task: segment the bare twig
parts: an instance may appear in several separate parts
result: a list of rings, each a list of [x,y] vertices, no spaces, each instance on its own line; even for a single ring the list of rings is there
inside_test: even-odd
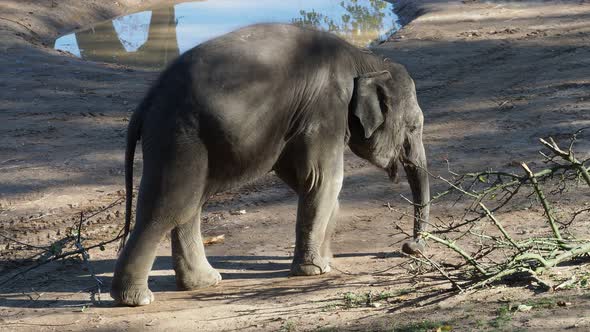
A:
[[[454,280],[436,263],[423,254],[420,250],[419,254],[432,266],[442,275],[457,289],[462,292],[463,288]]]
[[[48,263],[68,257],[74,255],[81,254],[84,250],[88,251],[97,248],[104,247],[104,246],[117,241],[121,238],[121,231],[118,236],[114,238],[89,247],[70,251],[64,253],[56,256],[51,257],[46,260],[37,262],[36,264],[24,270],[14,274],[1,282],[0,283],[0,287],[17,277],[25,274],[28,272]]]
[[[579,215],[583,213],[588,212],[590,211],[590,207],[582,209],[575,211],[572,215],[571,219],[567,222],[563,223],[564,226],[568,226],[572,224]]]
[[[78,229],[77,240],[75,244],[76,248],[80,251],[84,264],[87,268],[90,273],[92,278],[96,281],[96,285],[91,292],[91,299],[94,303],[95,301],[100,302],[101,300],[100,296],[101,294],[101,290],[103,283],[101,279],[97,277],[92,266],[89,261],[89,254],[86,248],[82,244],[81,238],[82,226],[84,220],[83,215],[83,211],[80,214],[80,220],[78,225]],[[95,300],[95,294],[97,298]]]
[[[503,235],[516,249],[520,250],[520,247],[512,238],[506,231],[502,225],[488,209],[484,204],[480,202],[479,205],[484,211],[485,213],[495,225]]]
[[[420,235],[426,240],[431,239],[438,243],[442,244],[451,249],[460,255],[470,264],[483,275],[488,275],[488,272],[484,269],[468,254],[462,249],[454,243],[440,238],[430,233],[426,232],[421,232]]]
[[[552,137],[549,137],[549,142],[542,138],[539,139],[542,144],[549,149],[556,155],[560,157],[571,164],[574,168],[580,172],[586,182],[590,187],[590,174],[584,164],[575,158],[573,151],[573,144],[576,139],[576,135],[587,128],[582,128],[575,133],[572,138],[568,151],[565,151],[561,149]]]
[[[94,273],[92,267],[89,262],[89,251],[96,248],[101,248],[122,238],[122,231],[121,229],[115,238],[87,247],[82,246],[82,228],[83,224],[93,217],[110,209],[115,206],[124,202],[124,198],[118,198],[107,206],[86,217],[81,212],[77,228],[77,234],[71,234],[55,242],[50,247],[44,247],[36,246],[15,240],[5,235],[0,233],[0,237],[5,239],[34,249],[41,250],[41,252],[34,255],[29,258],[30,259],[40,256],[33,265],[26,268],[6,278],[0,282],[1,287],[12,280],[48,263],[76,255],[81,255],[85,264],[97,283],[99,300],[100,300],[100,286],[102,282]],[[74,241],[75,250],[62,252],[62,247],[63,249],[67,243]],[[60,250],[55,250],[54,247],[57,243]]]
[[[42,247],[33,245],[19,241],[2,233],[0,233],[0,237],[4,238],[5,240],[13,242],[24,246],[27,247],[44,251],[46,252],[50,249],[46,247]]]
[[[551,228],[554,234],[557,239],[562,239],[561,235],[558,228],[550,206],[538,182],[536,177],[527,165],[526,163],[521,163],[522,168],[524,169],[527,175],[530,179],[540,201],[544,209],[548,219]]]

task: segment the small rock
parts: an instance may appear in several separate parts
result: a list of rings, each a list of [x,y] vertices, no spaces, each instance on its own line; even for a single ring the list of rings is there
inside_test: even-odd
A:
[[[223,243],[225,239],[225,234],[221,234],[221,235],[211,237],[203,239],[203,243],[205,246],[214,244]]]
[[[230,211],[230,214],[233,215],[243,215],[247,213],[246,210],[243,209],[241,210]]]
[[[517,311],[522,312],[526,312],[530,311],[533,307],[528,305],[522,304],[520,306],[519,304],[516,310]]]

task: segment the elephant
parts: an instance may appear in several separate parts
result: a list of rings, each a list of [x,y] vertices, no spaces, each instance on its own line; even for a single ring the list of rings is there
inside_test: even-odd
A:
[[[131,306],[147,305],[155,300],[148,286],[148,275],[155,258],[157,244],[170,231],[172,258],[177,287],[181,290],[191,290],[216,285],[222,278],[207,260],[201,236],[200,219],[203,204],[215,193],[233,188],[273,171],[297,194],[296,237],[291,275],[310,276],[329,272],[331,256],[330,239],[335,227],[339,193],[342,187],[344,150],[347,144],[352,152],[387,172],[390,179],[395,179],[401,165],[405,170],[414,200],[414,237],[403,245],[402,251],[412,254],[425,249],[420,234],[428,223],[430,194],[425,151],[422,140],[424,118],[417,100],[414,82],[403,66],[352,45],[330,33],[288,24],[259,24],[242,28],[201,44],[181,55],[162,72],[132,115],[128,127],[125,160],[126,203],[125,234],[129,233],[131,219],[134,155],[137,142],[141,139],[143,166],[137,201],[135,225],[116,261],[111,294],[116,303]]]

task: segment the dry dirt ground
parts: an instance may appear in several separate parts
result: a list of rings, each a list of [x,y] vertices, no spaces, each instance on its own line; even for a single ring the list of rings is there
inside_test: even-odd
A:
[[[388,203],[403,210],[408,207],[399,194],[409,194],[407,183],[390,184],[385,174],[347,152],[345,184],[341,195],[342,211],[334,242],[335,270],[328,275],[311,278],[288,278],[288,272],[294,239],[295,195],[271,174],[250,186],[215,197],[207,208],[203,227],[207,236],[225,235],[225,242],[207,247],[213,266],[220,270],[224,279],[218,287],[192,292],[175,292],[168,240],[161,243],[150,283],[158,302],[142,308],[115,307],[107,294],[117,251],[114,244],[91,252],[91,267],[104,283],[101,302],[92,301],[87,290],[96,284],[87,266],[74,259],[45,265],[5,283],[13,274],[28,266],[15,260],[30,252],[16,241],[45,246],[64,236],[68,228],[75,227],[81,211],[87,215],[117,200],[123,187],[123,139],[129,115],[157,74],[118,66],[86,62],[51,49],[55,37],[86,25],[166,1],[151,0],[85,1],[43,1],[3,0],[0,9],[0,234],[9,238],[0,238],[0,330],[33,331],[192,330],[208,331],[229,330],[449,330],[590,330],[590,294],[580,289],[541,295],[526,287],[499,286],[467,296],[450,296],[448,282],[410,277],[406,270],[394,267],[406,259],[397,254],[401,237],[392,225],[400,216],[383,206]],[[407,66],[416,81],[419,99],[426,116],[425,142],[432,172],[445,173],[448,159],[455,171],[513,168],[522,160],[539,169],[537,137],[552,135],[560,139],[579,128],[590,125],[590,3],[582,1],[555,2],[541,1],[402,1],[397,4],[405,28],[374,50]],[[117,205],[91,219],[83,228],[87,244],[114,237],[122,224],[122,205]],[[356,299],[369,292],[383,296],[380,306],[367,306]],[[432,207],[433,217],[456,213],[457,208],[443,202]],[[507,214],[508,228],[528,227],[522,214]],[[506,306],[530,303],[534,308],[528,313],[512,313]],[[588,202],[587,190],[566,202],[574,207]],[[580,142],[577,150],[587,154],[590,138]],[[587,216],[578,220],[583,230],[589,223]],[[434,182],[433,191],[441,190],[441,184]],[[409,219],[400,224],[410,231]],[[229,213],[243,208],[245,214]]]

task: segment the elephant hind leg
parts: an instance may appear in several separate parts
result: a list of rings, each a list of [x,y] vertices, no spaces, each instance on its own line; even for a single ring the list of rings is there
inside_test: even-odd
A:
[[[152,267],[156,254],[158,244],[166,233],[171,230],[174,225],[169,221],[171,217],[166,217],[154,215],[148,220],[142,218],[141,216],[147,209],[144,204],[138,203],[138,221],[117,261],[110,294],[116,302],[120,304],[132,306],[140,306],[149,304],[154,301],[154,297],[148,286],[148,275]],[[140,188],[140,197],[143,191]]]
[[[174,268],[176,273],[176,281],[177,287],[181,290],[192,290],[216,285],[221,279],[221,275],[211,266],[206,257],[200,229],[200,208],[197,214],[192,221],[178,226],[172,230],[171,234],[172,242],[172,252]]]
[[[169,160],[152,158],[144,154],[144,164],[143,175],[139,191],[135,226],[127,243],[117,261],[111,289],[111,294],[114,300],[121,304],[133,306],[146,305],[154,301],[153,295],[148,287],[148,275],[152,267],[160,240],[173,229],[189,223],[197,216],[199,211],[203,184],[202,179],[207,175],[199,175],[206,172],[206,160],[202,169],[198,165],[203,163],[185,154],[176,153],[173,159]]]
[[[119,257],[116,265],[110,293],[113,298],[117,303],[130,306],[138,306],[147,305],[154,301],[154,297],[147,284],[148,274],[154,261],[157,244],[161,239],[165,231],[147,227],[135,227],[131,235]]]

